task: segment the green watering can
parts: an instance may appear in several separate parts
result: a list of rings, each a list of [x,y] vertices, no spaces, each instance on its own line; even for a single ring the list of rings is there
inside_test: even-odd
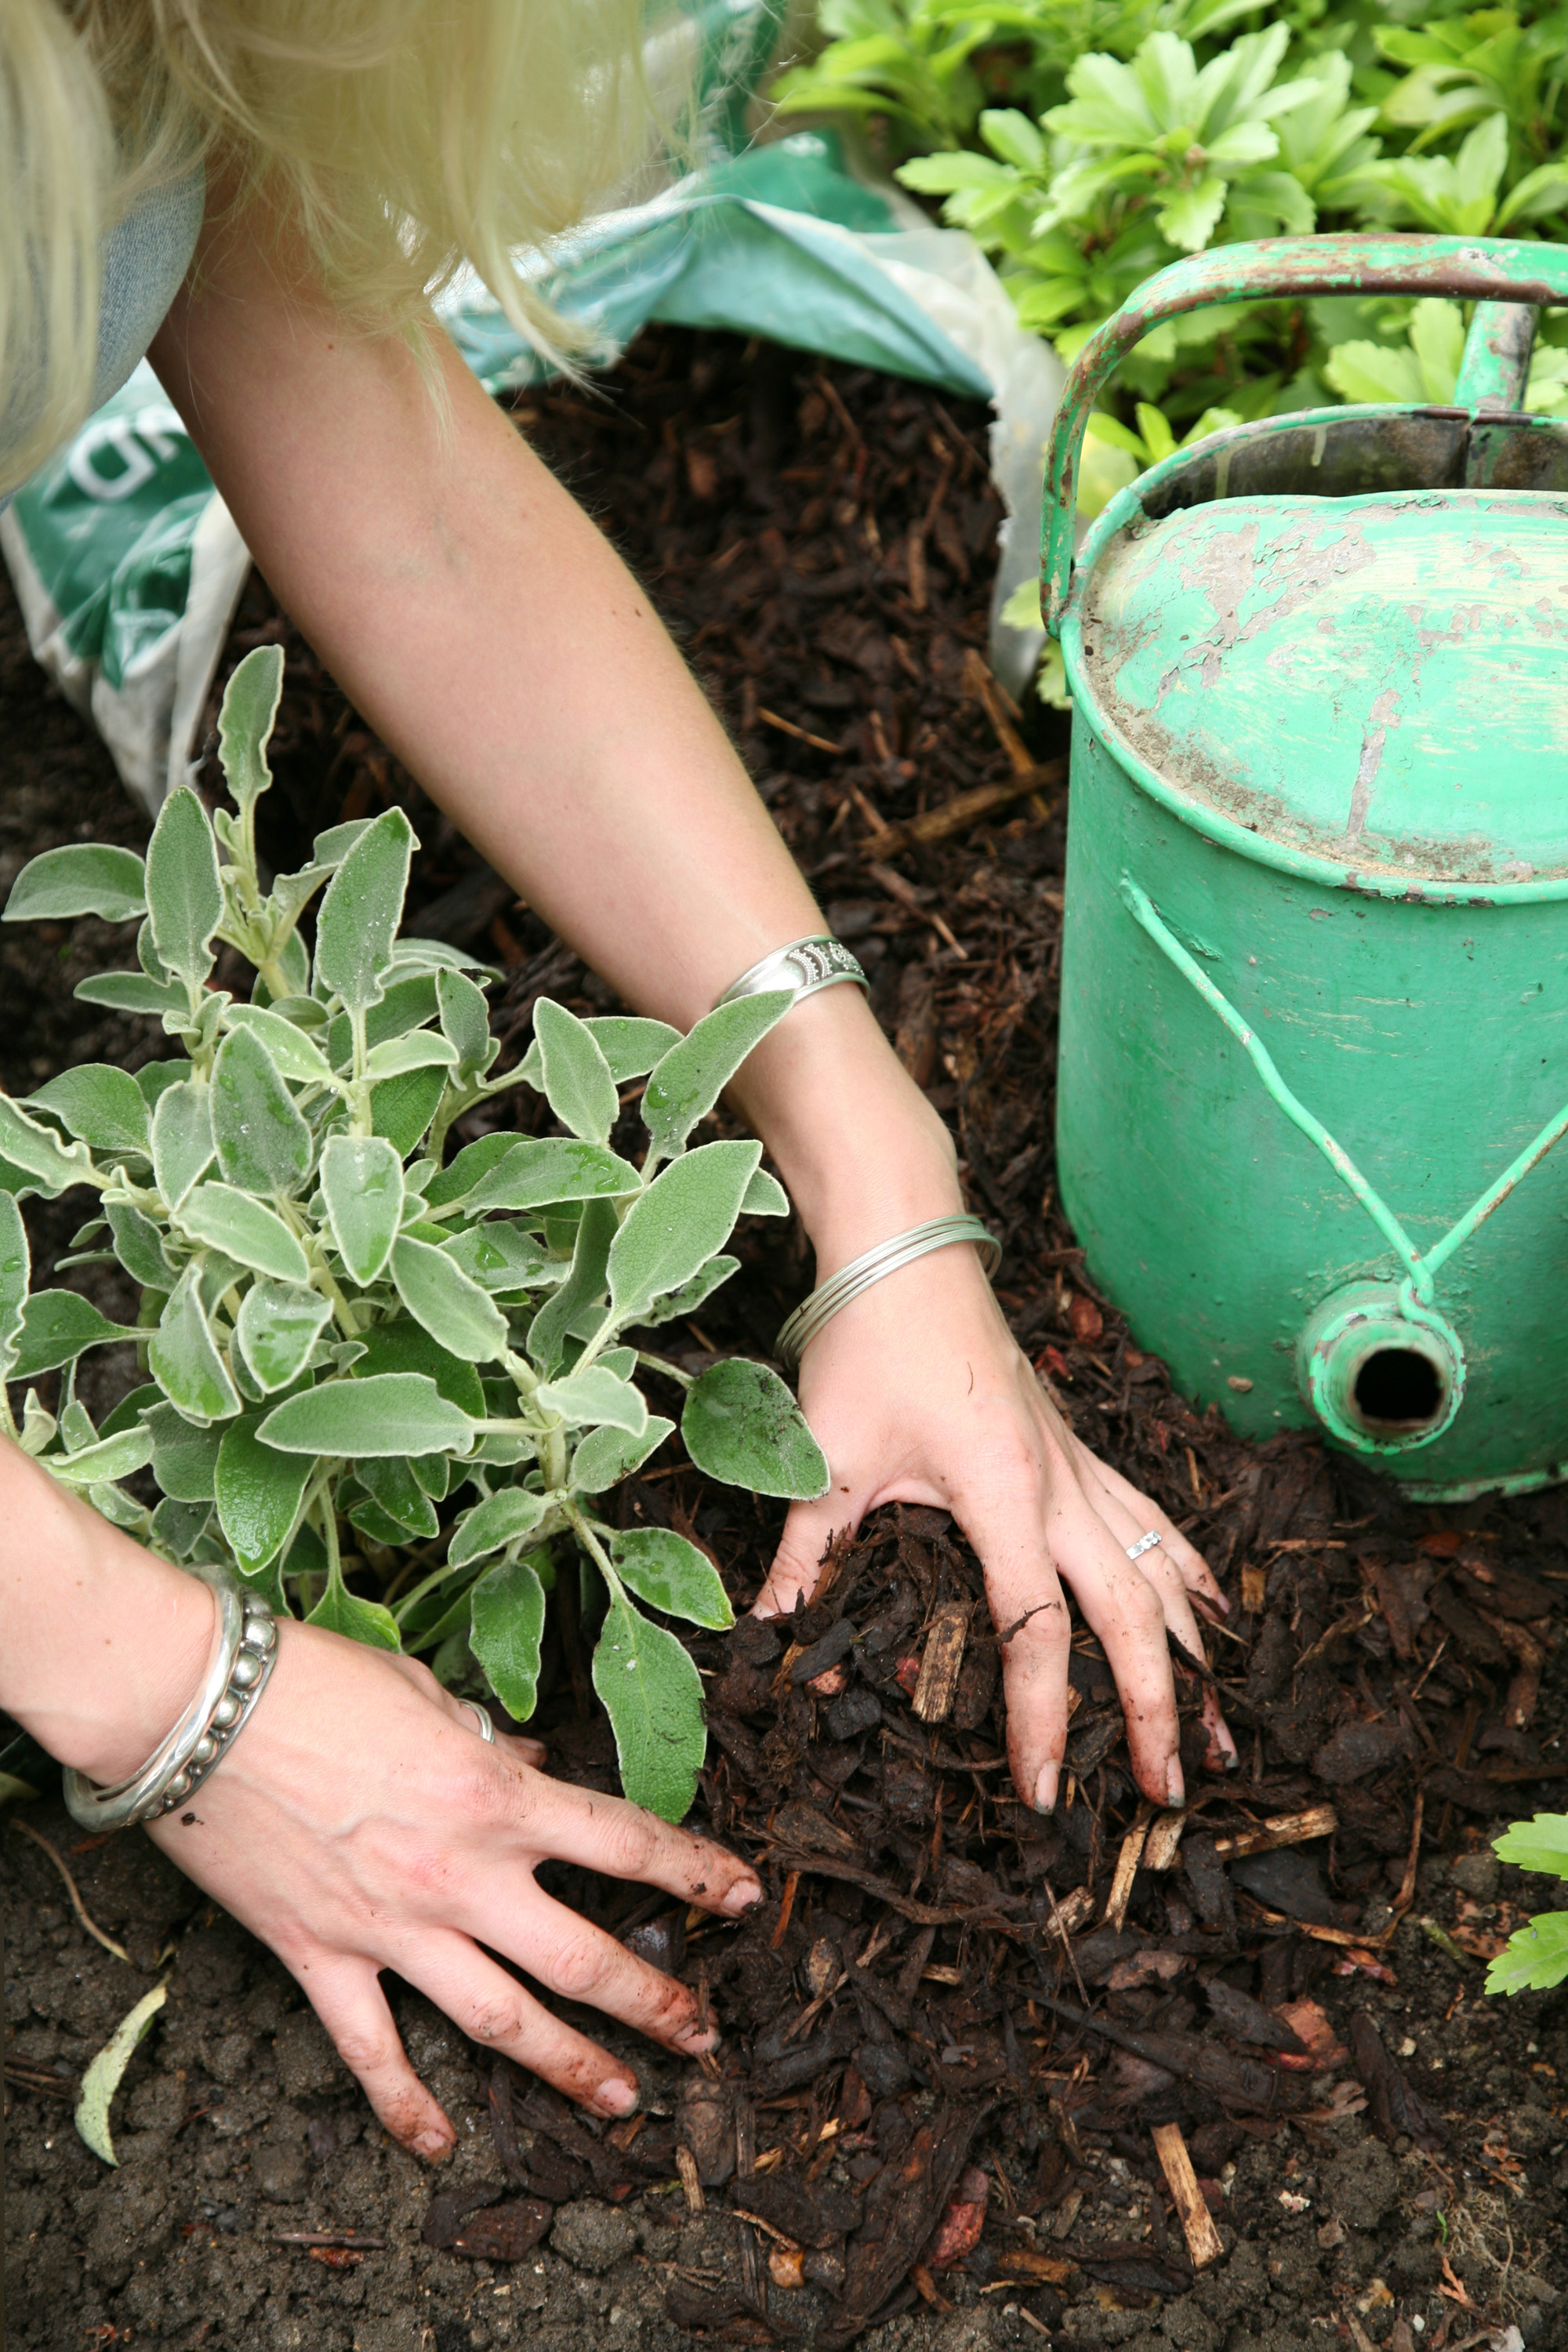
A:
[[[1538,307],[1568,304],[1568,247],[1503,240],[1347,235],[1225,247],[1163,270],[1087,343],[1069,377],[1049,445],[1042,564],[1044,605],[1074,698],[1058,1104],[1059,1184],[1090,1271],[1186,1394],[1253,1438],[1310,1423],[1431,1501],[1568,1478],[1568,1150],[1552,1150],[1568,1129],[1568,425],[1521,413]],[[1195,308],[1268,296],[1439,295],[1477,303],[1453,404],[1330,408],[1237,425],[1169,457],[1113,499],[1072,559],[1076,477],[1088,413],[1120,359],[1160,322]]]

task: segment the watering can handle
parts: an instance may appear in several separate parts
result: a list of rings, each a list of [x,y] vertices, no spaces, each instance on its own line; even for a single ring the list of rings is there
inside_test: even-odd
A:
[[[1152,277],[1085,344],[1068,375],[1047,443],[1041,557],[1042,600],[1047,627],[1058,634],[1070,579],[1079,465],[1088,416],[1106,383],[1125,356],[1154,328],[1174,316],[1208,306],[1287,295],[1416,295],[1542,307],[1568,304],[1568,246],[1522,240],[1345,234],[1223,246],[1184,258]]]

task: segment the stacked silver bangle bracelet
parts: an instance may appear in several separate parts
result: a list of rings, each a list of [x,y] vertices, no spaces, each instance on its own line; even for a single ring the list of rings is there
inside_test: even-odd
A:
[[[852,1260],[806,1298],[782,1326],[774,1344],[775,1356],[789,1370],[796,1368],[806,1346],[836,1313],[878,1282],[929,1254],[958,1243],[975,1243],[991,1255],[987,1273],[994,1276],[1002,1258],[1001,1245],[978,1219],[969,1214],[954,1214],[925,1222]]]
[[[837,1312],[878,1282],[931,1252],[960,1243],[974,1243],[989,1255],[988,1273],[994,1276],[1002,1256],[1001,1245],[978,1219],[967,1214],[950,1214],[918,1225],[856,1258],[810,1295],[783,1325],[775,1341],[775,1355],[787,1370],[796,1369],[806,1346]],[[720,997],[714,1009],[742,998],[776,990],[792,990],[796,1003],[819,991],[847,982],[869,989],[866,975],[858,960],[836,938],[823,934],[793,941],[754,963]]]
[[[219,1568],[195,1570],[213,1588],[217,1609],[213,1646],[202,1685],[183,1717],[138,1771],[112,1787],[100,1788],[73,1769],[64,1772],[64,1800],[75,1821],[89,1830],[102,1832],[153,1820],[187,1800],[226,1754],[252,1713],[276,1661],[278,1635],[271,1607],[258,1591],[240,1588]]]

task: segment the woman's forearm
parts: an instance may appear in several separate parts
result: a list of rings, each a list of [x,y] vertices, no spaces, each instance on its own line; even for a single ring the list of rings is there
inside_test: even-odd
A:
[[[0,1436],[0,1703],[52,1756],[105,1784],[135,1771],[163,1738],[192,1700],[208,1654],[214,1618],[213,1595],[200,1581],[144,1550],[61,1486],[9,1440]]]
[[[812,897],[705,700],[641,592],[605,541],[443,341],[439,352],[448,413],[445,429],[410,354],[399,341],[355,340],[309,291],[283,289],[276,262],[239,233],[212,242],[152,353],[271,586],[370,721],[483,854],[631,1004],[689,1027],[746,966],[786,940],[823,927]],[[749,1063],[738,1097],[773,1153],[823,1255],[842,1256],[956,1199],[951,1145],[923,1099],[900,1071],[857,991],[842,987],[800,1009]]]

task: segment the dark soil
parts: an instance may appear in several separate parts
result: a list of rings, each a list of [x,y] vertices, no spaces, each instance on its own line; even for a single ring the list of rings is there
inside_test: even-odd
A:
[[[1512,1817],[1562,1802],[1568,1506],[1561,1496],[1418,1510],[1296,1434],[1249,1448],[1185,1406],[1089,1283],[1054,1205],[1050,1135],[1063,817],[1058,741],[1026,721],[1039,772],[979,668],[994,522],[981,411],[766,348],[661,331],[598,394],[531,394],[524,425],[637,567],[727,720],[838,934],[855,942],[898,1050],[958,1130],[971,1199],[1008,1245],[1001,1294],[1020,1339],[1072,1421],[1204,1546],[1235,1605],[1214,1660],[1243,1759],[1235,1777],[1205,1772],[1194,1675],[1181,1670],[1190,1804],[1179,1844],[1131,1874],[1140,1810],[1099,1644],[1077,1636],[1068,1801],[1046,1821],[1013,1800],[1003,1761],[995,1643],[973,1557],[941,1514],[892,1507],[837,1558],[828,1589],[793,1627],[693,1643],[712,1675],[710,1763],[692,1817],[756,1860],[769,1900],[739,1929],[682,1916],[643,1891],[559,1872],[557,1889],[700,1989],[727,2032],[718,2060],[682,2069],[638,2044],[643,2113],[605,2131],[471,2045],[416,1995],[392,1988],[409,2053],[458,2126],[455,2163],[435,2178],[385,2140],[285,1970],[140,1840],[83,1841],[52,1797],[13,1812],[5,1836],[8,2315],[14,2349],[110,2344],[453,2352],[529,2338],[540,2348],[795,2341],[954,2352],[1037,2342],[1236,2352],[1568,2343],[1568,2005],[1563,1994],[1488,2001],[1483,1962],[1516,1922],[1568,1893],[1498,1865],[1487,1842]],[[266,846],[279,864],[319,826],[400,798],[422,835],[410,927],[486,945],[508,970],[494,1019],[515,1056],[541,992],[591,1010],[611,999],[421,800],[252,581],[228,654],[276,638],[290,652]],[[26,856],[62,839],[142,837],[102,751],[42,687],[7,606],[0,640],[7,770],[0,813],[0,893]],[[140,1059],[162,1041],[72,1003],[69,986],[125,953],[106,926],[0,931],[4,1084],[22,1093],[72,1059]],[[710,1547],[743,1609],[769,1560],[777,1512],[708,1485],[671,1448],[621,1493],[623,1517],[675,1524]],[[674,1351],[766,1350],[809,1271],[797,1242],[767,1233]],[[70,2126],[74,2079],[122,2013],[167,1969],[170,1996],[115,2105],[120,2170],[107,2171]],[[608,1730],[574,1699],[573,1651],[554,1640],[539,1721],[563,1776],[614,1786]],[[1194,2279],[1150,2134],[1182,2129],[1225,2251]],[[967,791],[1028,788],[935,846],[886,833]],[[128,1965],[89,1938],[25,1822],[54,1843]],[[1258,1824],[1328,1805],[1312,1839],[1237,1854]],[[45,1276],[76,1214],[32,1203],[28,1217]],[[96,1410],[125,1372],[105,1350],[83,1391]]]

